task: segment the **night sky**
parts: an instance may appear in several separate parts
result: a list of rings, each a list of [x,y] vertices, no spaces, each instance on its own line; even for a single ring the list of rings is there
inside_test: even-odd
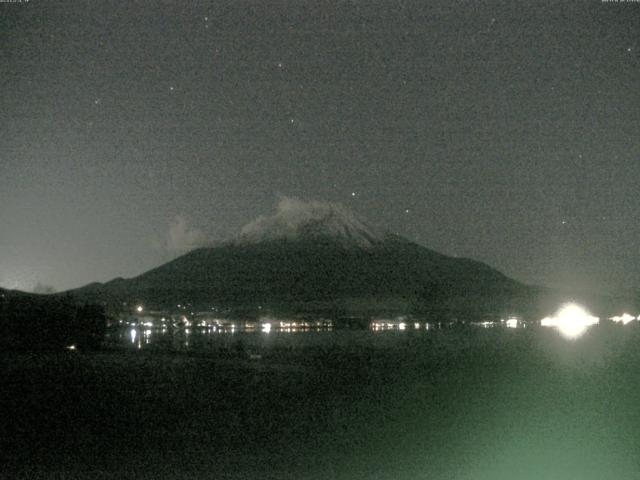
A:
[[[228,239],[257,216],[271,213],[282,196],[341,203],[368,220],[442,253],[484,261],[520,281],[554,286],[616,290],[640,286],[640,3],[603,2],[599,0],[470,2],[466,1],[273,1],[167,2],[35,0],[11,3],[0,4],[0,286],[28,290],[50,285],[58,291],[120,276],[134,276],[180,254],[190,246]]]

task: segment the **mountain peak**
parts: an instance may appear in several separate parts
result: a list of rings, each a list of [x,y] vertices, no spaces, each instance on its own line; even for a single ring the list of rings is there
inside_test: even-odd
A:
[[[274,240],[297,240],[325,238],[333,239],[345,244],[368,248],[385,240],[387,234],[379,229],[367,224],[355,214],[340,204],[316,201],[304,201],[296,198],[284,197],[278,202],[276,214],[266,216],[261,216],[243,227],[234,244],[248,244]]]

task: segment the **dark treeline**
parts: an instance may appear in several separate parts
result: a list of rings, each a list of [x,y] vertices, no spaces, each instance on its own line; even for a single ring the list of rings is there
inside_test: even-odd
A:
[[[106,318],[104,308],[96,305],[78,305],[67,298],[33,295],[3,295],[0,299],[0,347],[4,350],[36,351],[61,349],[73,345],[77,348],[98,348],[103,340],[106,327]]]

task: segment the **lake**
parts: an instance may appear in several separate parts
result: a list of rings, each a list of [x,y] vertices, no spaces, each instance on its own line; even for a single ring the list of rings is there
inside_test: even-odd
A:
[[[52,354],[1,354],[3,421],[1,427],[4,478],[303,479],[565,479],[640,478],[640,342],[640,330],[635,322],[625,325],[594,325],[578,338],[569,339],[550,328],[461,327],[436,329],[336,330],[293,332],[262,331],[229,333],[137,331],[134,337],[129,326],[112,333],[107,350],[96,352],[70,351]]]

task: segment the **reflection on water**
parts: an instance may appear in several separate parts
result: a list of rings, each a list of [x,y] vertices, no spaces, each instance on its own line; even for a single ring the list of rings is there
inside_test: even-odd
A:
[[[353,330],[348,334],[343,330],[334,333],[334,322],[330,320],[288,320],[267,316],[254,320],[237,320],[214,318],[188,318],[181,314],[177,317],[163,316],[124,320],[118,322],[118,327],[108,333],[106,339],[108,344],[140,349],[148,347],[175,350],[210,348],[230,348],[238,343],[262,346],[282,342],[283,346],[307,342],[314,338],[323,337],[324,342],[340,342],[354,335]],[[516,316],[510,316],[500,319],[471,322],[455,320],[436,322],[428,322],[405,316],[398,316],[390,318],[377,318],[368,323],[368,329],[360,322],[360,335],[373,337],[388,334],[399,338],[416,334],[426,335],[435,330],[460,327],[477,328],[519,329],[538,326],[554,328],[567,339],[577,339],[591,327],[599,323],[599,319],[577,304],[570,303],[564,305],[553,315],[536,322],[528,322]],[[627,313],[608,318],[611,322],[626,325],[640,318]]]
[[[164,350],[200,350],[226,348],[263,347],[282,346],[286,347],[307,346],[312,344],[331,345],[360,341],[392,344],[415,335],[429,335],[435,331],[454,327],[457,322],[419,322],[402,317],[390,319],[380,319],[372,321],[367,328],[335,329],[333,322],[326,321],[316,322],[287,321],[270,318],[270,321],[252,322],[228,322],[217,324],[205,324],[190,322],[189,327],[183,323],[177,327],[163,323],[149,328],[144,324],[123,326],[110,331],[107,335],[107,344],[123,346],[137,349],[150,348]],[[503,321],[469,323],[472,329],[476,324],[486,328],[492,327],[501,328],[516,327]]]
[[[142,340],[136,328],[131,328],[129,332],[129,336],[131,340],[131,344],[135,346],[139,349],[143,348],[142,347]]]
[[[314,333],[318,334],[333,332],[333,322],[324,320],[319,322],[285,321],[260,322],[240,321],[236,322],[228,321],[213,324],[202,322],[182,322],[177,326],[162,322],[158,325],[148,322],[142,322],[119,326],[108,332],[105,339],[107,344],[125,346],[132,348],[141,349],[148,347],[171,350],[199,349],[212,347],[229,346],[241,341],[245,341],[261,343],[269,338],[270,334],[292,337],[296,335]]]
[[[375,332],[380,331],[392,331],[396,330],[403,331],[414,330],[429,329],[429,324],[425,322],[414,322],[410,323],[407,317],[402,316],[392,319],[375,319],[370,324],[370,329]]]

